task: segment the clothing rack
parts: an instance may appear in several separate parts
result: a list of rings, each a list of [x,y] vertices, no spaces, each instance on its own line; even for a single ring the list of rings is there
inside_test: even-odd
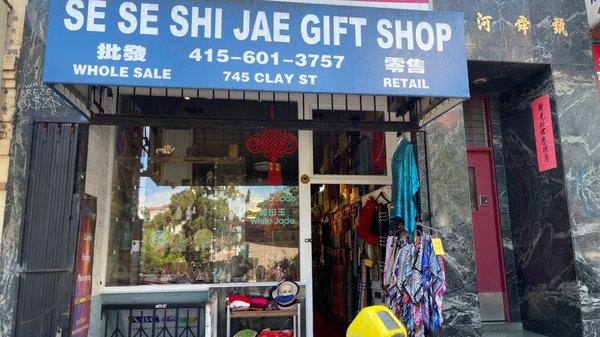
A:
[[[354,201],[344,205],[340,206],[337,208],[333,210],[329,210],[326,214],[330,214],[329,215],[344,211],[351,208],[352,207],[357,205],[362,199],[359,200],[355,201]]]
[[[392,198],[392,190],[391,186],[384,186],[384,187],[377,189],[362,196],[361,197],[361,201],[363,205],[364,205],[369,198],[378,199],[378,197],[382,195],[383,196],[389,200],[393,199]]]
[[[430,183],[429,160],[428,154],[427,131],[422,128],[417,128],[417,130],[412,130],[406,133],[410,134],[410,141],[413,145],[415,158],[419,172],[419,179],[421,183],[421,187],[417,193],[416,197],[416,201],[418,213],[416,221],[421,222],[431,221],[433,214],[431,208],[431,192]],[[397,110],[396,117],[402,117],[402,121],[406,121],[406,115],[409,115],[409,121],[419,121],[418,103],[414,102]],[[403,132],[396,133],[399,137],[403,135]],[[421,142],[419,142],[419,137],[422,137]],[[425,201],[427,205],[423,205]]]

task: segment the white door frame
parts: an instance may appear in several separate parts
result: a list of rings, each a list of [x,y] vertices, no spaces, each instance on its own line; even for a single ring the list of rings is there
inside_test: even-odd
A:
[[[391,159],[398,140],[396,132],[386,132],[387,175],[375,176],[341,175],[323,175],[314,173],[313,138],[313,131],[302,130],[298,133],[299,141],[298,153],[299,159],[299,220],[300,226],[299,230],[300,248],[300,279],[306,288],[305,308],[306,312],[306,337],[313,337],[313,303],[312,280],[312,248],[311,185],[336,184],[367,185],[392,185],[391,166]],[[332,100],[330,95],[321,95],[326,99],[319,99],[317,105],[317,95],[306,95],[298,104],[298,118],[312,120],[313,110],[318,109],[346,111],[351,110],[376,111],[384,111],[385,121],[389,121],[389,115],[387,109],[387,97],[377,97],[375,102],[372,96],[363,96],[362,103],[357,96],[348,96],[348,104],[345,95],[334,95]],[[303,183],[300,178],[304,176],[309,177],[310,183]]]

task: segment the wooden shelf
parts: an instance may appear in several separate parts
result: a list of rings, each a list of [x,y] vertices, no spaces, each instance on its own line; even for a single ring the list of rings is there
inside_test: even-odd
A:
[[[260,311],[231,311],[230,314],[231,318],[257,318],[280,317],[289,317],[298,315],[298,309],[286,309],[284,310],[276,310],[266,311],[268,310]]]

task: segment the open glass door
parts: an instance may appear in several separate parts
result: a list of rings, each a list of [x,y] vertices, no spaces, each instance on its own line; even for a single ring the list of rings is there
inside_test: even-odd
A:
[[[385,122],[396,118],[389,115],[387,97],[332,95],[326,95],[325,99],[313,95],[298,104],[300,112],[299,119],[322,120],[329,121],[336,120],[354,122],[358,127],[353,130],[303,130],[298,133],[299,145],[300,255],[300,268],[301,280],[306,286],[306,337],[323,335],[315,330],[315,315],[315,309],[323,304],[314,302],[323,296],[314,293],[313,268],[318,257],[313,255],[313,240],[319,240],[313,236],[312,230],[313,220],[312,211],[315,192],[326,186],[334,186],[338,188],[342,185],[352,186],[360,190],[359,194],[365,195],[371,190],[384,186],[391,185],[391,158],[398,138],[395,132],[371,131],[367,125],[371,122]],[[344,161],[350,163],[348,167],[343,165],[333,164],[338,156],[349,150],[357,150],[361,145],[364,149],[362,155],[353,154],[353,159],[343,157]],[[363,121],[365,126],[364,130],[359,129]],[[345,322],[340,325],[346,327]]]

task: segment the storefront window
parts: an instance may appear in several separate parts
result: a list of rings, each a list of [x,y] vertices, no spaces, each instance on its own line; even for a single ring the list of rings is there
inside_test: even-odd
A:
[[[314,169],[315,173],[330,175],[387,175],[387,159],[384,132],[356,131],[315,131],[313,137]],[[367,121],[374,122],[384,120],[383,113],[371,111],[337,111],[315,110],[313,114],[313,120],[332,121],[355,122]]]
[[[117,133],[112,182],[111,221],[107,275],[107,286],[151,284],[217,283],[274,281],[299,278],[299,246],[298,181],[297,152],[294,146],[275,164],[266,159],[261,152],[251,148],[249,140],[253,137],[280,137],[294,140],[297,136],[296,132],[279,131],[275,135],[255,130],[179,128],[136,126],[120,126]],[[261,139],[268,144],[282,139]]]

